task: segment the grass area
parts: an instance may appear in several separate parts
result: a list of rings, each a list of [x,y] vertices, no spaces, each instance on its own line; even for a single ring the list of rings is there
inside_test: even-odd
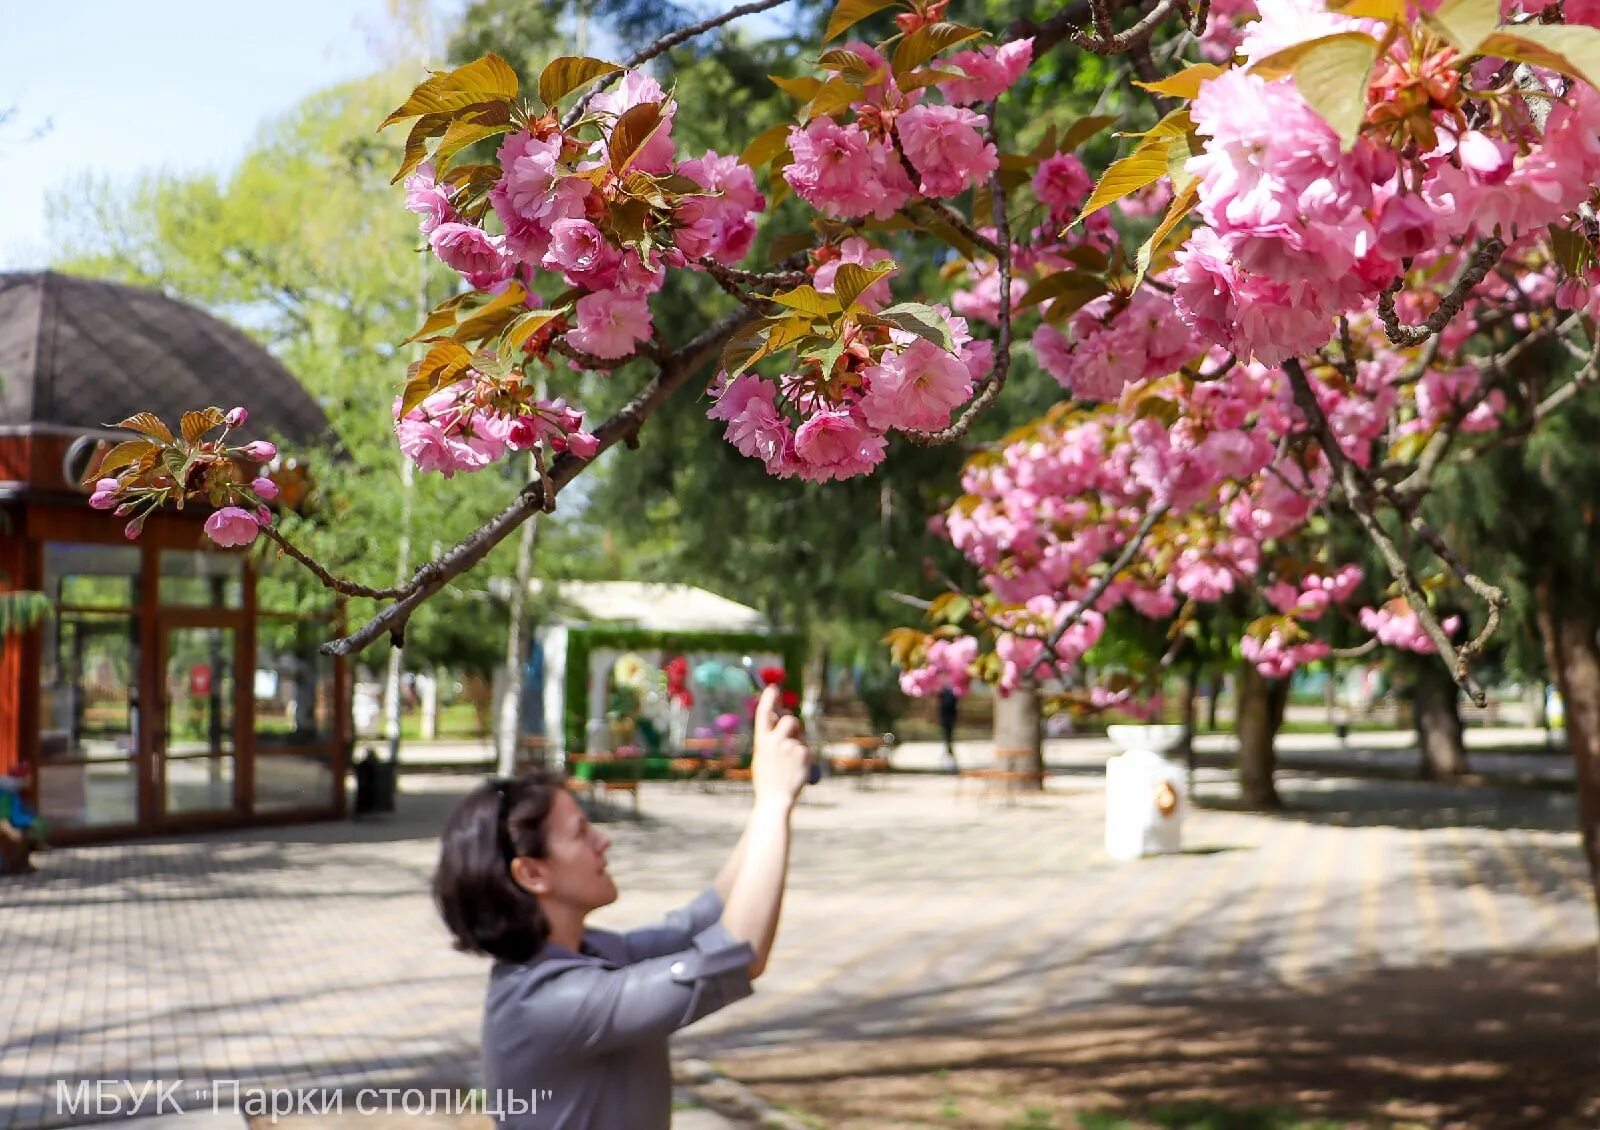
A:
[[[1239,1109],[1204,1100],[1153,1107],[1139,1115],[1131,1118],[1122,1113],[1104,1112],[1082,1113],[1076,1116],[1077,1130],[1350,1130],[1351,1124],[1317,1120],[1304,1120],[1292,1111],[1281,1108]],[[1018,1122],[1006,1130],[1055,1130],[1054,1124],[1047,1122]]]

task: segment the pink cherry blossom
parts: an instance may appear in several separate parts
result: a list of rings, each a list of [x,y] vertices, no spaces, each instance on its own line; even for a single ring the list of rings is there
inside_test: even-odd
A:
[[[475,225],[460,223],[442,223],[435,227],[429,237],[430,246],[441,261],[461,274],[468,284],[478,289],[486,289],[511,277],[516,267],[516,260],[508,253],[504,236],[491,235]]]
[[[556,270],[577,273],[592,271],[597,267],[606,248],[604,236],[595,225],[584,219],[562,219],[550,227],[550,245],[543,259],[544,265]]]
[[[458,222],[459,218],[444,187],[437,183],[435,167],[429,162],[424,162],[404,183],[406,193],[405,208],[421,217],[419,227],[421,234],[428,236],[442,223]]]
[[[906,155],[921,177],[919,192],[930,197],[951,197],[986,177],[999,166],[994,144],[985,142],[979,131],[989,123],[987,117],[961,107],[924,104],[906,110],[897,121],[897,131]]]
[[[818,117],[803,128],[791,129],[788,140],[793,160],[783,171],[784,177],[802,199],[824,213],[841,219],[870,215],[882,220],[891,217],[913,193],[911,183],[893,151],[854,124],[842,126],[827,117]]]
[[[794,451],[797,462],[795,472],[808,481],[823,481],[846,478],[870,472],[883,459],[886,445],[884,437],[868,427],[852,412],[845,410],[817,412],[797,429],[794,439]]]
[[[577,327],[568,333],[567,339],[576,348],[603,358],[612,359],[623,357],[633,352],[637,343],[648,339],[652,331],[651,316],[647,300],[641,295],[624,295],[610,291],[600,291],[582,297],[576,302]]]
[[[260,526],[256,517],[248,511],[234,506],[225,506],[214,512],[205,522],[204,531],[213,542],[222,547],[234,547],[247,545],[253,542],[258,535]]]
[[[952,104],[970,104],[994,100],[1011,87],[1027,69],[1032,60],[1034,39],[1029,37],[1010,41],[998,47],[989,46],[976,51],[961,51],[942,61],[941,68],[959,70],[968,77],[962,79],[948,79],[938,85]]]
[[[925,340],[917,339],[902,351],[885,351],[879,363],[864,372],[869,390],[859,405],[862,416],[871,427],[883,431],[892,428],[921,431],[937,430],[948,425],[951,411],[969,398],[972,390],[972,376],[962,359]]]

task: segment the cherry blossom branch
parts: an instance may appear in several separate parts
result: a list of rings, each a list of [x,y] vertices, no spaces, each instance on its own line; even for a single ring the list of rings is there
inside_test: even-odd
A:
[[[1408,347],[1420,345],[1431,336],[1439,333],[1460,312],[1471,292],[1492,270],[1507,246],[1497,235],[1481,242],[1471,261],[1464,266],[1453,286],[1434,311],[1420,326],[1401,325],[1395,304],[1395,297],[1404,284],[1403,276],[1380,293],[1378,303],[1379,313],[1390,341],[1397,346]]]
[[[1416,577],[1368,503],[1374,487],[1341,448],[1311,388],[1306,372],[1297,359],[1289,358],[1282,367],[1290,381],[1294,397],[1329,461],[1339,476],[1345,499],[1363,530],[1373,542],[1424,630],[1451,672],[1453,679],[1479,707],[1488,700],[1470,673],[1467,662],[1486,644],[1490,627],[1498,627],[1500,612],[1506,601],[1504,593],[1464,569],[1434,531],[1413,514],[1408,517],[1409,524],[1425,536],[1436,553],[1442,548],[1448,556],[1441,556],[1471,588],[1489,603],[1489,615],[1484,632],[1458,651],[1428,604]]]
[[[746,15],[755,14],[781,6],[790,0],[752,0],[727,11],[662,36],[621,64],[624,72],[638,67],[686,41]],[[605,90],[622,76],[619,71],[605,77],[585,94],[562,121],[562,129],[569,129],[583,114],[592,98]]]
[[[1161,23],[1181,9],[1181,0],[1162,0],[1133,26],[1120,33],[1110,35],[1090,34],[1075,30],[1067,36],[1075,46],[1095,54],[1104,55],[1123,54],[1144,46],[1151,39]]]
[[[1034,673],[1047,663],[1053,666],[1056,647],[1068,631],[1081,620],[1082,616],[1096,604],[1114,581],[1117,575],[1130,566],[1154,527],[1168,513],[1168,504],[1162,503],[1149,509],[1119,555],[1082,600],[1074,602],[1047,636],[1043,653],[1030,672]]]
[[[325,587],[348,596],[378,599],[391,599],[403,595],[403,590],[398,588],[375,589],[334,575],[288,540],[278,529],[270,525],[262,525],[260,533],[279,546],[282,551],[312,572]]]
[[[579,349],[571,345],[564,339],[555,339],[551,345],[551,350],[573,361],[586,369],[595,370],[614,370],[639,358],[642,353],[636,352],[617,358],[603,358]]]
[[[977,394],[952,424],[936,432],[904,432],[909,441],[930,446],[950,442],[965,435],[976,418],[997,398],[1007,379],[1012,346],[1011,265],[1012,238],[1010,234],[1005,191],[997,168],[989,177],[991,216],[997,235],[994,245],[1000,289],[997,316],[998,329],[992,369]],[[997,138],[997,104],[991,103],[988,108],[990,121],[988,131],[991,141]]]
[[[555,496],[592,462],[567,452],[556,458],[548,474],[525,484],[511,504],[438,558],[426,563],[396,592],[399,598],[355,631],[322,645],[325,654],[353,655],[387,633],[402,644],[404,628],[416,608],[455,577],[472,568],[526,519],[553,506]],[[655,376],[632,400],[595,430],[599,454],[618,442],[633,442],[646,419],[731,337],[756,320],[756,313],[743,308],[728,315],[677,350],[666,355]]]

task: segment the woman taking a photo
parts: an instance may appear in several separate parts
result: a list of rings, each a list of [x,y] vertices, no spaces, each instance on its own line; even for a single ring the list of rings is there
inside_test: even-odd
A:
[[[746,995],[765,966],[775,938],[787,873],[792,807],[807,779],[810,757],[795,718],[777,716],[778,688],[767,687],[756,709],[752,770],[754,802],[744,833],[711,888],[655,926],[620,934],[585,927],[588,913],[616,901],[618,892],[605,863],[610,838],[593,827],[558,778],[542,774],[486,784],[466,796],[446,822],[434,884],[435,899],[458,949],[493,957],[482,1031],[483,1077],[491,1108],[505,1111],[512,1096],[519,1114],[501,1120],[517,1130],[668,1130],[671,1119],[669,1034]]]

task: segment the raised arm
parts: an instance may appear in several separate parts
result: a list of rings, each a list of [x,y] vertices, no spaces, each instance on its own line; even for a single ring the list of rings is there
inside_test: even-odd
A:
[[[790,840],[790,819],[795,801],[806,782],[811,754],[799,735],[799,721],[791,716],[777,717],[778,688],[769,686],[762,694],[756,712],[752,780],[755,799],[749,822],[738,846],[718,879],[719,888],[726,875],[730,885],[721,922],[733,938],[749,943],[755,955],[749,969],[752,980],[763,972],[776,935],[787,875]]]

